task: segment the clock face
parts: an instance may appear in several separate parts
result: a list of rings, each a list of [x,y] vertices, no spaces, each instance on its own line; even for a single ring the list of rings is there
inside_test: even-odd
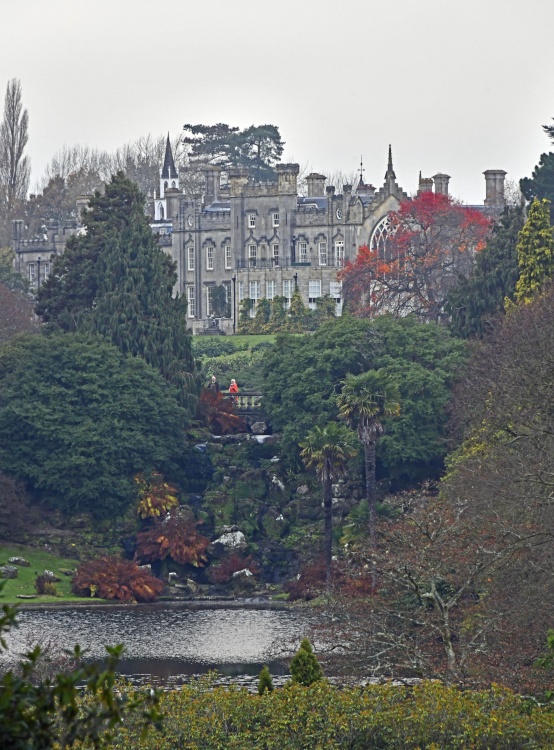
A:
[[[336,212],[336,216],[338,220],[342,219],[343,213],[341,208],[337,208]]]
[[[187,222],[189,227],[192,227],[194,223],[194,220],[192,215],[189,215],[187,218]]]

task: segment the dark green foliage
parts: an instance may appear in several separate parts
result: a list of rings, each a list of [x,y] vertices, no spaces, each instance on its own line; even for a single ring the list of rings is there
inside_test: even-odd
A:
[[[518,236],[524,222],[523,210],[520,206],[506,209],[483,250],[476,256],[474,268],[469,278],[460,277],[457,284],[448,295],[447,310],[451,316],[450,328],[453,334],[462,338],[480,337],[491,329],[491,320],[495,315],[503,314],[505,298],[513,298],[518,277],[517,252],[516,248]]]
[[[294,461],[297,456],[297,445],[304,440],[308,431],[315,425],[323,427],[339,415],[334,397],[340,393],[342,381],[348,373],[356,374],[384,367],[399,383],[402,412],[399,417],[384,421],[385,433],[377,446],[378,476],[413,481],[438,473],[446,448],[446,406],[450,398],[451,386],[465,359],[465,344],[452,338],[447,330],[435,324],[421,324],[411,317],[396,320],[390,316],[380,316],[373,321],[353,318],[346,315],[324,324],[313,336],[278,336],[273,350],[265,352],[262,365],[264,404],[274,431],[282,433],[282,450]]]
[[[554,152],[541,154],[538,166],[535,167],[531,178],[524,178],[520,180],[520,189],[527,200],[531,201],[535,198],[542,199],[546,198],[551,201],[550,213],[552,222],[553,218],[554,190]]]
[[[193,352],[196,357],[216,357],[248,349],[248,342],[237,342],[232,338],[213,336],[197,336],[192,339]]]
[[[0,355],[0,465],[7,473],[27,482],[39,495],[70,514],[89,510],[96,517],[112,517],[124,511],[136,495],[133,474],[159,469],[164,462],[179,461],[187,413],[177,404],[172,387],[151,367],[138,357],[125,357],[117,348],[98,337],[59,333],[49,337],[29,335],[4,346]]]
[[[99,333],[114,344],[125,354],[137,355],[156,368],[177,388],[180,401],[192,414],[195,406],[197,386],[190,341],[187,329],[185,300],[172,294],[176,278],[175,265],[159,246],[151,231],[144,210],[144,195],[121,173],[117,173],[107,185],[104,193],[96,192],[85,215],[86,234],[70,238],[64,254],[56,259],[49,279],[42,285],[38,295],[37,312],[51,326],[67,331]]]
[[[262,695],[266,692],[272,692],[274,688],[268,666],[264,666],[261,671],[259,676],[258,693],[260,695]]]
[[[219,165],[224,170],[235,168],[247,168],[255,180],[270,180],[275,178],[275,165],[280,161],[284,146],[278,128],[273,125],[250,126],[244,130],[222,123],[211,126],[200,124],[193,125],[189,124],[184,125],[184,129],[187,134],[182,141],[192,146],[190,154],[193,160]]]
[[[291,661],[290,668],[293,683],[309,686],[323,678],[323,673],[320,665],[314,653],[309,640],[304,638],[298,651]]]
[[[48,750],[52,748],[71,747],[77,740],[80,747],[107,748],[112,746],[113,730],[129,714],[135,712],[136,728],[140,735],[150,723],[159,726],[160,717],[156,709],[160,698],[158,691],[148,690],[141,692],[115,689],[115,672],[124,647],[106,647],[107,657],[103,666],[83,662],[83,653],[78,646],[71,655],[78,667],[55,675],[54,679],[36,677],[41,658],[41,650],[38,646],[25,655],[18,669],[6,671],[0,678],[0,728],[1,746],[7,750]],[[5,648],[4,635],[17,624],[15,608],[4,605],[0,620],[0,645]]]

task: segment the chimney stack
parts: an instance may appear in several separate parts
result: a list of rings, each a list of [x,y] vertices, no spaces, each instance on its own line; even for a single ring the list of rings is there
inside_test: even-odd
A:
[[[483,173],[486,181],[486,197],[484,203],[485,206],[499,208],[503,208],[505,205],[505,198],[504,187],[505,177],[507,173],[503,170],[487,170]]]
[[[439,173],[435,175],[434,174],[433,178],[435,189],[435,193],[443,195],[448,197],[449,191],[449,185],[450,175]]]
[[[320,197],[325,195],[325,183],[327,178],[323,175],[315,173],[310,173],[306,178],[308,193],[308,197]]]

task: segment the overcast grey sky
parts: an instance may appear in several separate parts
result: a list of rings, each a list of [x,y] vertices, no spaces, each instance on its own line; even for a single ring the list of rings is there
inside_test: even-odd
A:
[[[366,180],[380,187],[385,172],[388,143],[392,144],[395,170],[399,182],[409,194],[416,189],[419,169],[428,177],[440,171],[451,174],[451,193],[468,203],[484,200],[484,169],[505,169],[513,181],[530,174],[541,153],[551,148],[541,126],[554,118],[554,0],[227,0],[0,0],[0,85],[3,91],[9,78],[20,78],[30,119],[29,152],[35,184],[53,154],[64,145],[84,144],[108,151],[145,134],[179,133],[184,123],[276,124],[286,144],[284,158],[323,172],[354,171],[363,155]]]

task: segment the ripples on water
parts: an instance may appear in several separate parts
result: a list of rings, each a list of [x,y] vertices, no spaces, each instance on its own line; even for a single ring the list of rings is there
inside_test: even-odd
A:
[[[77,643],[86,650],[89,660],[100,661],[105,655],[104,645],[125,644],[125,654],[118,671],[126,675],[147,675],[162,681],[175,682],[175,678],[205,673],[215,669],[226,676],[257,675],[263,664],[269,663],[273,674],[285,674],[286,668],[279,660],[291,654],[309,630],[308,614],[276,610],[232,609],[193,610],[164,605],[139,606],[130,607],[106,607],[98,606],[87,608],[39,610],[21,610],[18,616],[19,627],[8,635],[8,644],[11,655],[20,654],[29,647],[29,640],[35,638],[43,642],[51,641],[61,648],[71,648]]]

